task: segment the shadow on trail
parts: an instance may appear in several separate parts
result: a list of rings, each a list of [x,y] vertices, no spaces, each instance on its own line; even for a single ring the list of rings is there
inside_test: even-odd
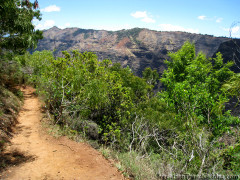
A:
[[[36,157],[27,155],[23,155],[25,154],[16,150],[10,153],[4,152],[0,152],[0,173],[5,169],[9,167],[18,165],[24,163],[28,162],[33,161],[37,158]]]

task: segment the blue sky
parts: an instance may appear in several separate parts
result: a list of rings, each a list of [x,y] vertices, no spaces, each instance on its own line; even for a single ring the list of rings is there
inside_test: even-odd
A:
[[[38,0],[42,16],[42,21],[39,22],[35,21],[36,28],[41,29],[47,29],[53,26],[56,26],[60,28],[75,27],[84,28],[82,29],[115,30],[128,29],[136,27],[160,31],[182,31],[219,36],[225,36],[229,37],[229,29],[231,29],[232,36],[240,38],[240,23],[235,22],[240,22],[240,15],[239,10],[240,4],[240,0]],[[232,27],[233,23],[237,24]]]

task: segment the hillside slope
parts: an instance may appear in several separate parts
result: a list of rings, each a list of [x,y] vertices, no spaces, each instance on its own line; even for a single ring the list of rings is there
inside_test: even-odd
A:
[[[216,37],[208,35],[195,34],[183,32],[163,32],[137,28],[128,30],[112,31],[73,28],[61,29],[54,27],[43,32],[44,37],[45,38],[39,41],[37,50],[55,50],[55,55],[61,55],[60,51],[67,50],[71,50],[78,49],[80,52],[89,51],[95,52],[98,56],[100,60],[109,58],[114,62],[119,62],[124,66],[129,66],[136,74],[141,76],[141,73],[147,66],[157,70],[161,73],[166,67],[163,61],[168,58],[167,53],[170,52],[176,52],[182,46],[185,41],[195,42],[196,49],[197,53],[201,51],[207,55],[207,57],[212,57],[217,51],[221,44],[231,40],[228,38],[220,37]]]

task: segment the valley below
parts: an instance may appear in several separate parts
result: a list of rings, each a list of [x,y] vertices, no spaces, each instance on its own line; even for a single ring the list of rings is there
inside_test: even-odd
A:
[[[77,50],[81,52],[89,51],[95,53],[101,61],[105,59],[109,59],[115,63],[118,62],[124,67],[129,66],[137,76],[142,76],[142,72],[147,66],[157,70],[161,75],[166,66],[164,60],[169,59],[168,53],[178,51],[187,40],[195,44],[196,53],[203,52],[208,57],[215,57],[217,52],[221,52],[225,63],[229,61],[235,60],[236,65],[232,69],[236,72],[240,72],[238,67],[240,64],[239,60],[240,56],[238,49],[240,42],[238,39],[232,39],[224,37],[216,37],[209,35],[195,34],[184,32],[167,32],[155,31],[147,29],[137,28],[126,30],[112,31],[72,28],[61,29],[54,27],[44,31],[43,35],[44,37],[38,44],[37,51],[46,50],[53,50],[56,56],[61,56],[61,51],[66,51]]]

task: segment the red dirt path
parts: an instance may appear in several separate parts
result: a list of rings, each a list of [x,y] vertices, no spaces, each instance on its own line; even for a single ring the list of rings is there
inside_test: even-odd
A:
[[[10,167],[0,175],[0,178],[18,180],[24,179],[49,180],[75,180],[117,180],[124,179],[122,174],[108,161],[97,151],[89,145],[85,143],[78,143],[68,139],[67,137],[55,138],[46,133],[46,129],[42,128],[41,124],[42,114],[40,109],[41,105],[37,97],[33,93],[34,89],[30,87],[26,87],[23,91],[25,100],[24,105],[19,115],[14,137],[12,138],[11,143],[7,146],[6,151],[8,154],[13,153],[22,154],[22,156],[13,156],[13,158],[25,158],[25,161],[15,166]]]

